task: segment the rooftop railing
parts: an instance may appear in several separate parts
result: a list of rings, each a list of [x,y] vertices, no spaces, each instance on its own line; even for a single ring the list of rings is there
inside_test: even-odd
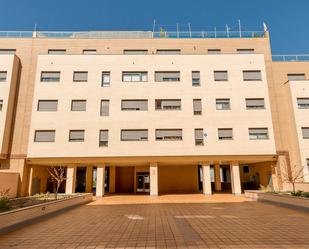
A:
[[[289,62],[298,61],[302,62],[300,61],[309,61],[309,54],[291,54],[289,55],[273,55],[272,58],[273,61],[284,61]]]

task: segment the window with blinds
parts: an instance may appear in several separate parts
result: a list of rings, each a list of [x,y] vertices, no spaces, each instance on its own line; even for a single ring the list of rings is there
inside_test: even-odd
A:
[[[194,130],[195,134],[195,145],[200,145],[198,146],[204,145],[204,134],[203,129],[199,128],[201,129],[196,129]]]
[[[148,54],[148,50],[146,49],[125,49],[124,51],[123,49],[123,54],[128,55],[141,55]]]
[[[306,158],[307,165],[307,169],[309,172],[309,157],[307,160]]]
[[[73,81],[76,82],[87,82],[88,80],[88,72],[86,71],[75,71],[73,74]]]
[[[69,142],[82,142],[84,141],[85,131],[83,130],[70,130],[69,133]]]
[[[64,49],[49,49],[48,52],[48,54],[57,55],[65,54],[66,52],[66,50]]]
[[[192,86],[200,86],[200,71],[192,71]]]
[[[233,129],[231,128],[219,128],[218,131],[218,139],[221,140],[232,140],[233,138]]]
[[[86,111],[86,105],[87,101],[85,100],[72,100],[71,105],[71,111]]]
[[[181,110],[181,99],[156,99],[155,102],[155,109],[158,110]]]
[[[251,49],[237,49],[237,53],[240,54],[254,54],[254,49],[250,48]]]
[[[3,100],[0,100],[0,113],[2,111],[3,107]]]
[[[60,80],[60,71],[45,71],[41,72],[41,82],[59,82]]]
[[[221,53],[221,49],[208,49],[208,54],[220,54]]]
[[[39,100],[38,102],[37,111],[48,112],[56,112],[57,110],[58,104],[58,100]]]
[[[230,99],[216,99],[216,109],[219,110],[230,110],[231,108],[230,103]]]
[[[125,82],[147,82],[148,80],[148,72],[122,72],[122,81]]]
[[[289,81],[296,81],[301,80],[299,81],[303,80],[306,80],[305,74],[303,73],[301,74],[288,74],[287,76]]]
[[[252,140],[257,140],[268,139],[269,137],[268,132],[268,128],[249,128],[249,138]]]
[[[102,147],[107,147],[108,145],[108,130],[100,130],[99,141],[99,146]]]
[[[171,141],[178,141],[182,140],[182,129],[156,129],[156,140]]]
[[[309,98],[297,98],[298,109],[309,109]]]
[[[243,80],[246,81],[261,81],[262,79],[261,71],[259,70],[244,70],[243,73]]]
[[[148,109],[148,100],[122,100],[121,103],[121,110],[128,111],[147,111]]]
[[[101,100],[101,104],[100,113],[101,116],[109,116],[109,100]]]
[[[180,54],[181,52],[181,50],[179,49],[157,49],[156,52],[157,54],[162,55],[173,55]]]
[[[55,130],[37,130],[35,131],[34,142],[55,142]]]
[[[304,139],[309,139],[309,127],[302,127],[302,134]]]
[[[214,80],[217,81],[228,81],[228,71],[214,71]]]
[[[265,109],[265,107],[264,98],[247,98],[246,101],[246,107],[248,110],[255,109]]]
[[[180,81],[180,71],[170,71],[168,72],[158,71],[156,72],[155,73],[155,81],[158,82],[175,81]]]
[[[88,55],[96,54],[97,52],[97,50],[95,49],[85,49],[81,52],[83,52],[83,54]]]
[[[148,130],[146,129],[139,129],[137,130],[121,130],[121,141],[147,141],[148,139]]]
[[[0,54],[15,54],[16,53],[16,49],[0,49]]]
[[[0,82],[5,82],[7,79],[7,71],[0,71]]]
[[[106,72],[102,72],[102,87],[109,87],[110,85],[111,77],[110,72],[104,71]]]
[[[202,100],[200,99],[193,99],[193,114],[196,115],[202,115]]]

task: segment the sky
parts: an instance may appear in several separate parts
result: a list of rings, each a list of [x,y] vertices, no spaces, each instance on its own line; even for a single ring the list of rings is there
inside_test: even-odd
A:
[[[265,21],[271,33],[272,54],[309,54],[309,0],[0,0],[0,30],[33,30],[36,23],[40,31],[67,31],[110,30],[153,30],[153,20],[156,20],[157,27],[164,26],[166,30],[175,31],[177,22],[181,31],[187,31],[189,22],[193,31],[212,31],[215,27],[219,30],[224,30],[227,24],[233,30],[238,30],[238,21],[239,19],[243,30],[257,31],[263,29],[262,23]]]

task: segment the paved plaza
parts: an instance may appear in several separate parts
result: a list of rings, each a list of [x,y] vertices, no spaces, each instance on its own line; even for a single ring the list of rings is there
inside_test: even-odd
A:
[[[11,248],[235,248],[309,248],[309,213],[302,212],[280,207],[245,200],[243,197],[234,198],[230,195],[219,195],[208,199],[200,195],[191,197],[192,203],[189,203],[187,196],[170,196],[157,199],[149,197],[117,196],[106,197],[89,204],[78,207],[39,221],[10,233],[0,236],[0,249]],[[121,198],[125,204],[119,204]]]

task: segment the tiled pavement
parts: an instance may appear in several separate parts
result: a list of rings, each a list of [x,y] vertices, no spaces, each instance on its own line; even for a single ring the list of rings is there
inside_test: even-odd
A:
[[[176,203],[172,202],[143,204],[118,204],[104,203],[103,199],[92,204],[82,206],[25,227],[5,235],[0,236],[0,248],[124,248],[244,248],[292,248],[296,249],[309,248],[309,215],[306,213],[275,206],[255,202],[207,203]]]

